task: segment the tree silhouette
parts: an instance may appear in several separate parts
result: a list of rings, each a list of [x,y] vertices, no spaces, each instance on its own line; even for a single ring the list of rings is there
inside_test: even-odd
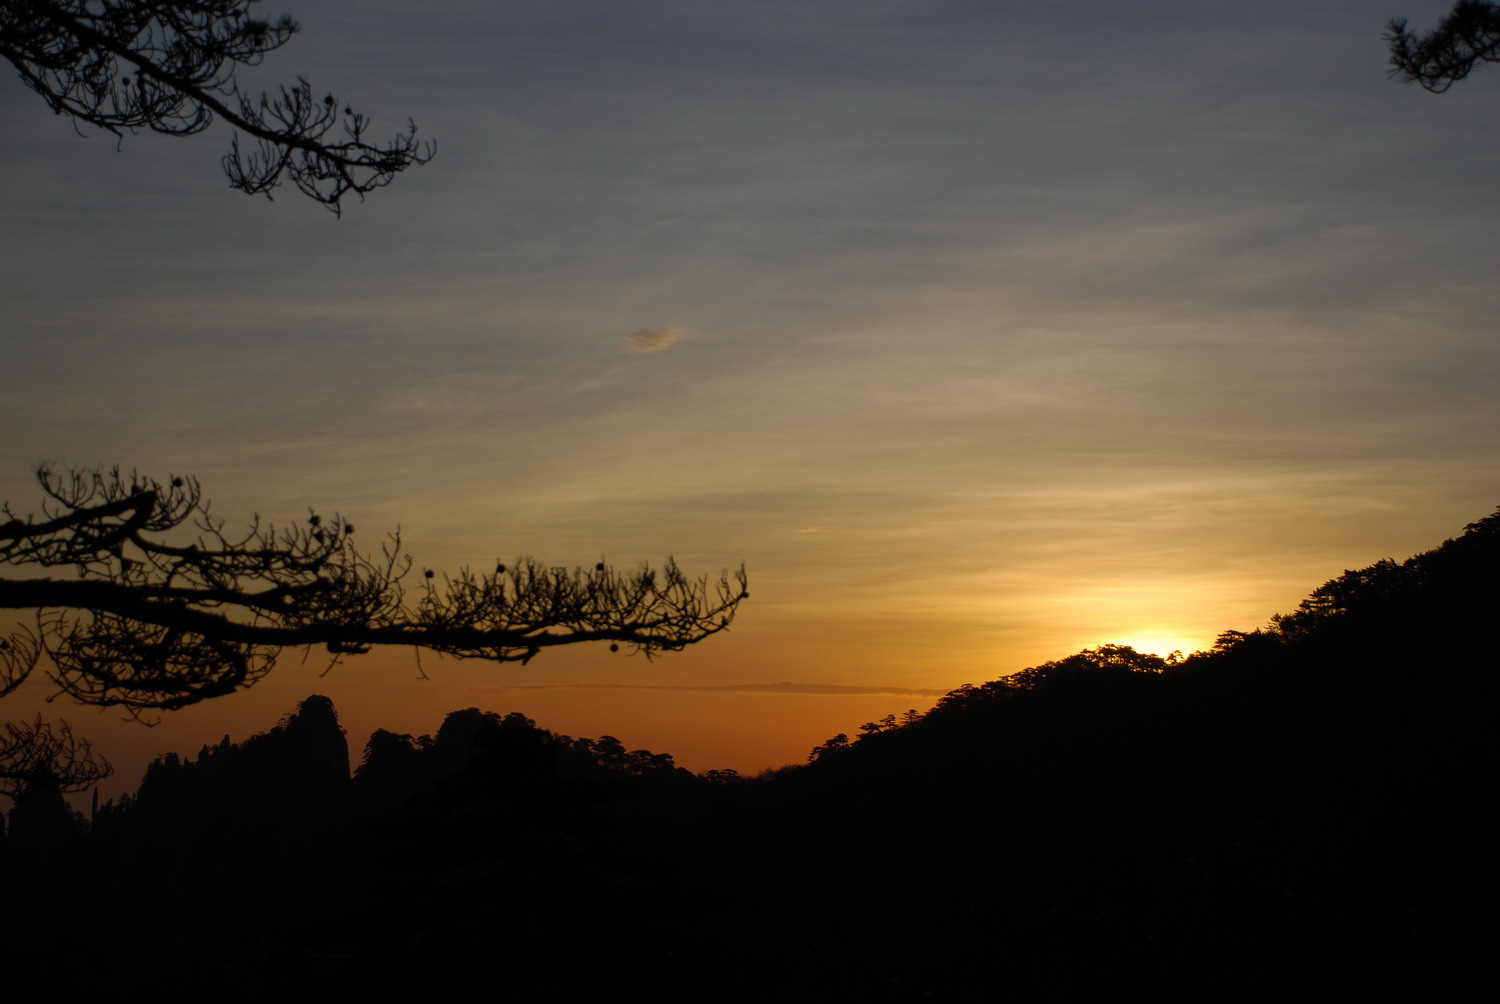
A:
[[[307,79],[256,98],[241,92],[235,76],[239,68],[259,65],[267,53],[283,47],[299,29],[289,16],[266,22],[249,16],[250,0],[115,0],[103,4],[89,0],[0,0],[0,51],[55,112],[119,135],[144,129],[179,137],[203,132],[219,116],[252,140],[252,150],[242,151],[238,134],[222,162],[232,187],[249,194],[269,195],[285,180],[338,215],[342,199],[351,193],[360,197],[389,183],[397,173],[432,158],[435,146],[416,142],[414,123],[382,146],[366,142],[369,120],[329,94],[318,97]]]
[[[94,754],[88,741],[75,738],[66,722],[54,726],[37,718],[30,722],[4,724],[4,735],[0,737],[0,793],[17,802],[38,790],[75,791],[85,790],[112,773],[112,768],[108,761]]]
[[[545,566],[529,558],[479,574],[466,569],[449,578],[424,569],[413,601],[402,586],[413,566],[393,533],[374,557],[353,547],[351,522],[312,513],[296,527],[279,528],[256,521],[236,535],[212,514],[196,480],[176,476],[163,483],[115,468],[59,475],[42,466],[36,474],[45,495],[41,519],[18,517],[7,503],[0,512],[0,564],[69,570],[68,577],[0,578],[0,608],[36,610],[36,630],[18,630],[0,644],[0,695],[13,691],[48,657],[50,678],[60,693],[86,705],[120,707],[133,715],[175,709],[252,685],[271,669],[281,648],[322,646],[336,659],[383,645],[410,646],[464,658],[526,662],[546,648],[595,640],[650,655],[682,649],[728,628],[748,586],[744,570],[722,573],[716,583],[687,578],[670,558],[664,568],[618,573],[601,563],[589,571]]]
[[[1406,19],[1393,19],[1385,36],[1390,48],[1392,76],[1404,82],[1416,82],[1433,93],[1441,93],[1470,74],[1479,64],[1500,62],[1500,5],[1482,0],[1460,0],[1432,32],[1419,34],[1408,31]]]
[[[846,733],[839,733],[813,748],[808,755],[808,762],[815,762],[850,749],[853,746]]]

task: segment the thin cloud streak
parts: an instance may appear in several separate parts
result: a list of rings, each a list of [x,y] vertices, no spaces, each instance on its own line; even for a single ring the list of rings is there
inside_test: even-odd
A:
[[[677,692],[707,692],[737,694],[763,694],[793,696],[849,696],[940,697],[949,692],[943,689],[823,684],[802,684],[789,682],[718,685],[701,685],[683,684],[655,685],[567,682],[540,684],[524,684],[463,688],[464,693],[498,695],[532,691],[575,690],[606,690]]]

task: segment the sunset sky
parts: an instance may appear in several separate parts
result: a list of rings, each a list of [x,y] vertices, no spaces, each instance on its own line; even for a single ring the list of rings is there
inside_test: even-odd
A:
[[[677,560],[694,574],[747,565],[752,593],[730,633],[652,663],[595,647],[551,651],[524,668],[428,658],[381,652],[334,668],[296,651],[256,690],[178,713],[150,733],[107,712],[53,706],[121,766],[106,791],[133,789],[150,754],[263,729],[312,691],[333,696],[357,750],[373,727],[428,733],[455,707],[521,710],[553,729],[674,753],[686,767],[755,770],[803,759],[812,744],[955,688],[1110,641],[1162,653],[1208,646],[1221,629],[1254,629],[1342,570],[1431,548],[1500,505],[1500,242],[1496,242],[1500,69],[1481,72],[1441,97],[1389,81],[1381,31],[1391,16],[1433,26],[1449,0],[979,2],[975,0],[507,0],[267,0],[263,14],[291,13],[303,32],[241,81],[255,90],[306,75],[393,133],[410,117],[439,154],[337,219],[291,190],[269,202],[230,191],[218,165],[232,134],[221,126],[193,139],[77,133],[13,77],[0,87],[1,153],[0,499],[34,510],[37,462],[195,474],[229,523],[340,512],[370,535],[397,528],[420,566],[451,570],[529,554],[554,565]],[[3,709],[20,718],[48,691],[39,681]]]

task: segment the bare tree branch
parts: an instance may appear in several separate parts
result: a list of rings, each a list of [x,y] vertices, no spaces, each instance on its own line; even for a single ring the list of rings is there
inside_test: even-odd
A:
[[[416,141],[414,123],[381,147],[365,141],[370,121],[328,93],[318,99],[307,79],[299,77],[296,85],[256,98],[241,92],[234,74],[239,67],[259,65],[266,54],[284,46],[299,29],[289,16],[266,22],[249,16],[250,0],[0,0],[0,53],[16,67],[24,81],[58,113],[118,135],[145,129],[178,137],[200,133],[219,116],[252,139],[253,147],[244,153],[237,135],[222,163],[234,189],[269,196],[285,180],[338,215],[345,195],[361,197],[388,184],[399,172],[432,159],[436,146]]]

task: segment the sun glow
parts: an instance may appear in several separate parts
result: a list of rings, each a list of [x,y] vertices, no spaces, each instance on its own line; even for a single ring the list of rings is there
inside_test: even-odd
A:
[[[1165,657],[1174,652],[1179,652],[1184,656],[1211,647],[1213,639],[1198,637],[1167,629],[1157,630],[1146,630],[1113,635],[1107,639],[1103,639],[1097,644],[1109,644],[1127,646],[1139,652]]]

